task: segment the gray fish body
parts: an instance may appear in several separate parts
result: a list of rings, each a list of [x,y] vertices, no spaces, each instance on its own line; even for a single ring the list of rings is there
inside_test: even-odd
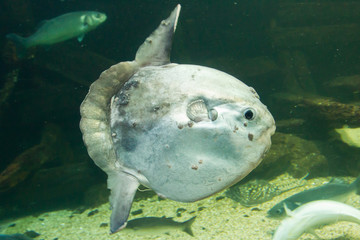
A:
[[[50,45],[64,41],[72,38],[79,37],[79,40],[81,40],[84,34],[94,29],[106,20],[106,15],[102,13],[94,11],[80,11],[78,12],[73,12],[62,15],[52,19],[43,21],[37,31],[32,35],[28,37],[24,38],[12,33],[7,35],[7,38],[13,40],[18,47],[26,49],[32,47],[40,45]]]
[[[177,222],[172,220],[172,218],[168,218],[162,217],[164,218],[150,217],[143,217],[145,218],[134,219],[129,221],[126,228],[122,232],[129,233],[131,232],[139,235],[158,234],[166,233],[166,234],[172,231],[177,230],[183,231],[192,236],[193,236],[191,226],[196,218],[194,217],[184,222]]]
[[[284,205],[285,203],[288,209],[293,210],[302,205],[309,202],[319,200],[332,200],[341,202],[345,202],[351,194],[355,193],[359,194],[360,182],[360,177],[350,184],[334,183],[329,183],[323,186],[313,188],[296,194],[284,200],[277,204],[272,208],[268,212],[268,217],[285,217],[285,212]]]

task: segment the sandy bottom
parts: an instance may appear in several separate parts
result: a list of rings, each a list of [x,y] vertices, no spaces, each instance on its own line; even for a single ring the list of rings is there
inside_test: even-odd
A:
[[[161,232],[150,235],[140,235],[133,233],[120,232],[109,236],[109,226],[104,226],[104,222],[108,224],[110,215],[109,204],[104,204],[96,208],[98,212],[92,216],[88,216],[89,212],[96,209],[88,209],[79,215],[72,211],[64,210],[44,213],[35,217],[29,216],[13,220],[8,220],[6,227],[2,229],[3,234],[23,233],[28,230],[32,230],[40,234],[36,239],[53,240],[75,240],[79,239],[86,240],[95,239],[99,240],[122,239],[245,239],[253,240],[258,239],[271,239],[274,232],[281,221],[265,217],[267,211],[278,202],[296,193],[312,187],[318,186],[328,182],[330,178],[319,178],[306,181],[305,185],[284,193],[265,203],[247,208],[225,196],[224,191],[209,198],[193,203],[180,203],[169,200],[159,200],[157,196],[134,202],[131,212],[142,209],[142,213],[135,216],[131,215],[129,219],[144,217],[173,217],[174,221],[183,222],[196,215],[196,219],[192,226],[194,238],[180,230],[170,230],[167,234]],[[360,226],[356,224],[347,222],[338,222],[338,223],[326,226],[315,231],[322,239],[334,239],[338,240],[353,239],[360,239]],[[360,196],[353,195],[346,203],[360,209]],[[282,175],[271,183],[290,181],[289,177]],[[317,239],[309,234],[303,234],[300,239]],[[186,209],[178,218],[176,213],[180,207]],[[345,178],[346,181],[352,182],[355,178]],[[16,226],[8,227],[12,223]]]

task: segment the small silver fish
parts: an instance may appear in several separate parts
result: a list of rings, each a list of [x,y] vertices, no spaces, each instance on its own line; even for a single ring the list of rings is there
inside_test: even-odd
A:
[[[40,26],[36,32],[32,35],[28,37],[22,37],[16,34],[12,33],[6,35],[6,37],[14,42],[17,48],[17,54],[20,58],[25,55],[28,48],[41,45],[50,45],[64,41],[73,38],[77,37],[79,41],[82,41],[84,34],[92,30],[93,30],[107,19],[106,14],[94,11],[79,11],[65,14],[49,20],[46,20],[40,23]]]
[[[284,205],[285,203],[288,209],[293,210],[302,205],[308,202],[318,200],[333,200],[341,202],[345,202],[349,197],[352,193],[360,194],[360,177],[350,184],[334,182],[331,182],[322,186],[309,189],[293,195],[289,197],[277,204],[272,208],[268,212],[268,217],[280,218],[285,216],[285,210]]]
[[[183,231],[192,236],[194,236],[192,231],[191,226],[195,220],[196,216],[184,222],[177,222],[172,220],[172,218],[168,218],[162,217],[164,218],[150,217],[145,217],[136,219],[128,221],[127,226],[122,232],[129,233],[131,232],[136,234],[143,235],[159,234],[164,233],[162,234],[167,234],[172,231],[177,230]]]

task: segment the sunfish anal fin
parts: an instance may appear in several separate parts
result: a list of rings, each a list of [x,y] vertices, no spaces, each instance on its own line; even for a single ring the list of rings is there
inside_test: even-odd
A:
[[[181,8],[180,4],[178,4],[167,19],[163,20],[158,27],[145,41],[139,48],[136,54],[135,61],[141,66],[149,66],[147,65],[155,66],[159,66],[164,65],[170,63],[170,54],[172,45],[172,41],[173,37],[176,27]]]
[[[115,233],[126,227],[127,221],[134,197],[139,184],[138,180],[133,176],[127,173],[123,172],[119,172],[115,173],[108,174],[108,187],[111,191],[110,200],[110,204],[112,211],[110,222],[110,228],[111,234]]]

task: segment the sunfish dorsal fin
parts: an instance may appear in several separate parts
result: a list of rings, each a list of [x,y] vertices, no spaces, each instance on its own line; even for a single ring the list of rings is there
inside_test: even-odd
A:
[[[176,27],[181,7],[179,3],[167,19],[162,21],[158,27],[145,41],[139,48],[136,54],[135,61],[141,66],[145,66],[149,65],[156,66],[164,65],[170,63],[170,54],[172,45],[172,41],[173,37]]]

